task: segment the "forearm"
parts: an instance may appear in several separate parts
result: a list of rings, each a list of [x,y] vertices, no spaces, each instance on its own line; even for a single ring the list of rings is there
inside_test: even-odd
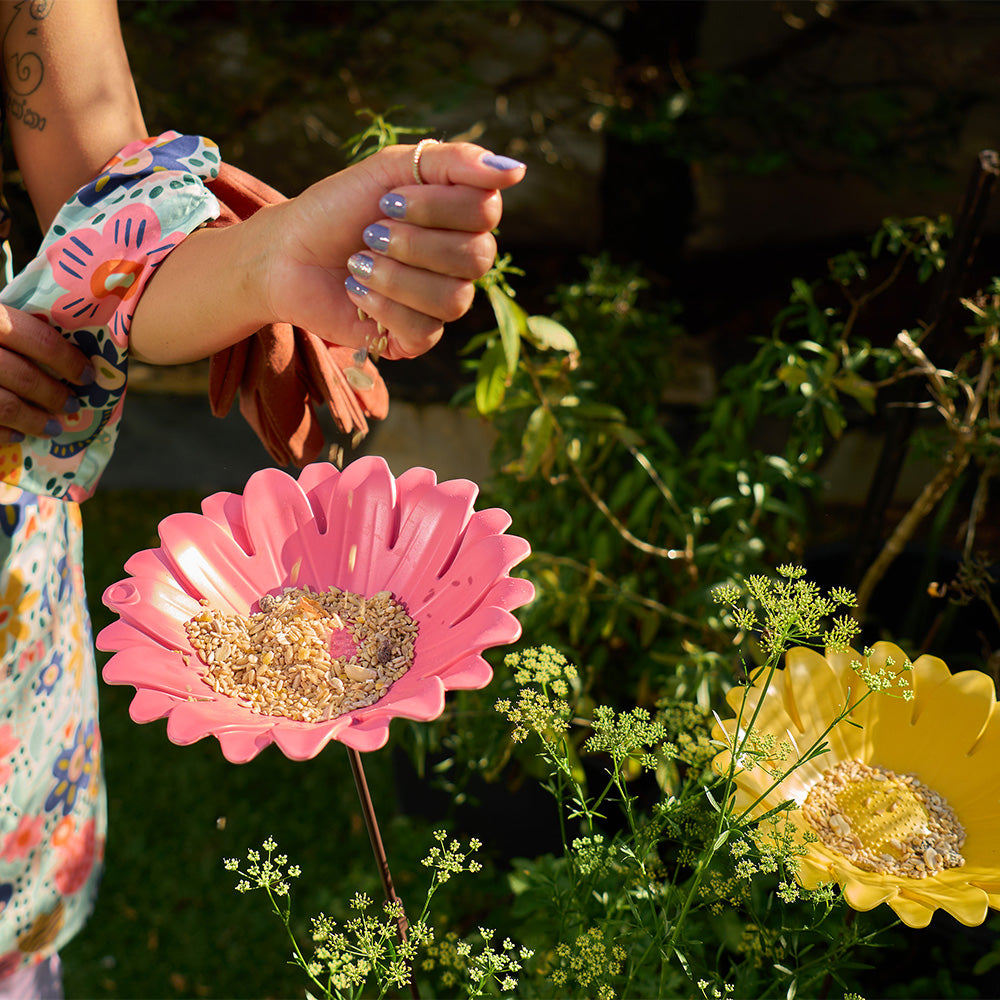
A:
[[[155,364],[180,364],[205,358],[236,343],[272,321],[262,297],[264,257],[261,236],[263,213],[279,210],[263,209],[247,222],[221,229],[201,229],[191,234],[164,260],[146,287],[137,306],[130,329],[129,352],[134,359]]]
[[[4,95],[11,138],[19,168],[41,224],[46,228],[62,204],[121,148],[147,133],[122,41],[115,0],[37,0],[33,3],[0,0],[0,17]]]

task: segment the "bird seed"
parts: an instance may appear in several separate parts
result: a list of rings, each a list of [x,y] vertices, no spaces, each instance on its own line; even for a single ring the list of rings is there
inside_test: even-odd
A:
[[[863,870],[896,877],[920,879],[966,863],[960,851],[965,841],[965,832],[954,811],[944,798],[912,774],[898,774],[886,768],[850,758],[827,770],[810,790],[802,806],[804,816],[826,846],[839,853]]]
[[[307,588],[285,588],[280,595],[263,595],[258,602],[258,611],[248,615],[227,615],[201,602],[205,609],[185,623],[186,633],[201,662],[203,679],[218,693],[226,695],[253,712],[308,722],[325,721],[374,703],[412,666],[418,630],[417,622],[408,615],[404,605],[387,590],[368,598],[335,588],[316,593]],[[332,655],[330,646],[337,632],[346,632],[355,648],[352,655]]]

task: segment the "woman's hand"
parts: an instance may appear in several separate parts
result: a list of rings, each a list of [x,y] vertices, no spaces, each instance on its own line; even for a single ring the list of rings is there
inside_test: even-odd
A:
[[[27,313],[0,305],[0,443],[22,440],[25,435],[48,437],[60,432],[60,427],[56,416],[76,412],[80,405],[75,395],[60,379],[74,385],[86,385],[94,380],[94,372],[86,357],[46,323]]]
[[[376,323],[388,331],[387,347],[380,353],[390,359],[418,356],[431,348],[441,337],[444,323],[456,320],[468,310],[474,297],[474,281],[490,270],[497,250],[491,231],[500,223],[502,209],[501,191],[521,181],[525,172],[524,165],[468,143],[442,143],[423,146],[419,167],[423,185],[416,182],[413,172],[414,146],[393,146],[312,186],[298,197],[253,217],[271,226],[272,240],[263,290],[270,320],[290,322],[328,340],[354,348],[376,339]]]
[[[425,145],[419,162],[422,185],[413,177],[414,146],[392,146],[315,184],[297,197],[262,209],[240,224],[192,233],[161,264],[139,300],[131,326],[130,353],[138,359],[157,364],[185,363],[216,354],[271,322],[291,323],[334,343],[354,349],[378,341],[378,323],[389,333],[382,355],[390,359],[416,356],[430,349],[441,337],[444,322],[456,320],[468,310],[474,295],[473,282],[491,267],[497,250],[492,233],[502,215],[501,191],[521,181],[525,166],[467,142]]]

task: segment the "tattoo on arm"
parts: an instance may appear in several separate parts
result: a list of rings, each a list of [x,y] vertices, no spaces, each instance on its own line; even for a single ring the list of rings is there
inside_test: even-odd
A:
[[[44,131],[47,122],[29,102],[29,98],[37,91],[43,80],[45,69],[42,57],[37,50],[38,22],[43,21],[51,11],[54,0],[20,0],[14,6],[11,18],[5,29],[0,47],[2,54],[2,79],[6,108],[11,117],[20,120],[26,127]]]

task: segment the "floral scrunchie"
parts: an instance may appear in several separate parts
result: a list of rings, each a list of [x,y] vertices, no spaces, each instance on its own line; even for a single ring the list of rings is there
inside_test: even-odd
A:
[[[90,386],[71,386],[80,403],[79,412],[59,417],[63,431],[52,438],[28,437],[20,442],[0,446],[0,480],[30,492],[79,501],[91,496],[113,451],[126,390],[128,331],[143,288],[162,261],[187,235],[220,213],[219,203],[203,183],[217,176],[220,160],[218,148],[210,139],[170,132],[126,146],[61,208],[42,242],[38,256],[0,292],[0,302],[48,322],[91,359],[97,378]]]

